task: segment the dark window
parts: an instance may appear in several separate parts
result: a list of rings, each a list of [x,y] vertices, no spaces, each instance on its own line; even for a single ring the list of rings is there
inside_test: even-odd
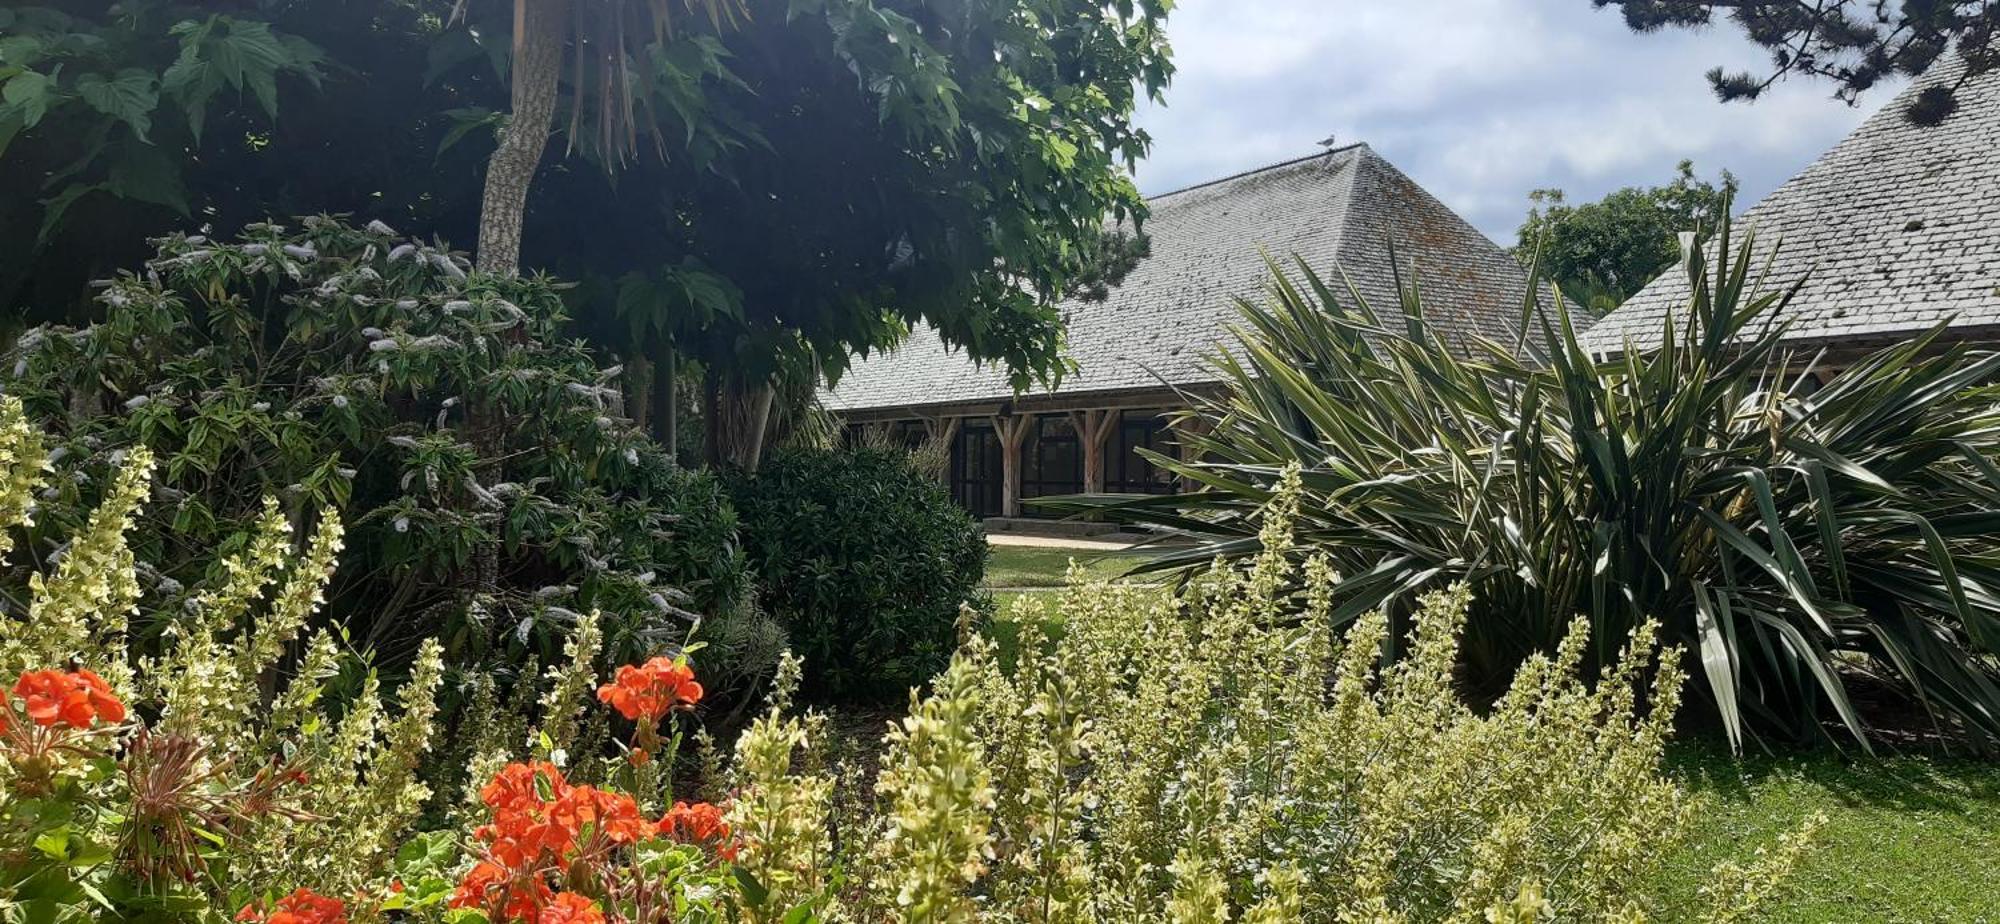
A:
[[[1082,450],[1076,430],[1067,416],[1050,415],[1038,418],[1023,449],[1024,463],[1022,494],[1023,498],[1077,494],[1082,492]],[[1030,507],[1023,512],[1039,514],[1034,508]]]
[[[1002,500],[1002,473],[1001,444],[997,434],[989,424],[968,423],[961,427],[953,444],[950,467],[952,492],[955,499],[976,517],[999,516]]]
[[[1164,417],[1158,414],[1128,411],[1121,419],[1116,432],[1110,437],[1106,459],[1106,490],[1111,493],[1176,494],[1178,481],[1171,473],[1157,467],[1137,451],[1143,448],[1171,457],[1177,450]]]

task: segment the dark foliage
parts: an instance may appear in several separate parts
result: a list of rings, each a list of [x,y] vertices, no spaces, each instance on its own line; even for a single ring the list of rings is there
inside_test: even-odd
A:
[[[619,415],[616,369],[600,369],[587,348],[557,335],[565,320],[551,280],[467,274],[463,258],[375,225],[363,230],[329,218],[308,218],[298,227],[254,224],[232,241],[175,234],[141,272],[121,274],[98,294],[106,319],[85,329],[37,328],[21,337],[6,385],[49,430],[64,459],[17,566],[30,570],[86,515],[110,454],[143,442],[162,460],[155,496],[134,536],[138,558],[152,565],[150,593],[170,601],[212,576],[203,572],[260,511],[262,496],[276,496],[294,523],[309,524],[326,506],[340,509],[348,528],[347,549],[324,618],[345,627],[353,644],[395,663],[422,638],[442,635],[453,663],[517,665],[530,654],[549,664],[576,612],[604,611],[608,658],[627,658],[680,644],[698,614],[732,613],[746,589],[733,514],[713,477],[677,469],[663,451]]]
[[[1921,0],[1912,3],[1883,0],[1824,0],[1810,3],[1799,0],[1591,0],[1595,7],[1618,6],[1631,29],[1646,32],[1673,27],[1700,28],[1724,16],[1752,41],[1770,51],[1772,66],[1767,73],[1729,72],[1717,67],[1707,77],[1721,100],[1752,100],[1787,75],[1798,74],[1832,81],[1840,98],[1852,101],[1886,77],[1919,74],[1941,55],[1956,47],[1969,60],[1968,77],[2000,67],[2000,47],[1995,41],[2000,25],[2000,5],[1988,0]],[[1936,124],[1953,112],[1955,87],[1941,86],[1925,91],[1906,113],[1916,124]]]
[[[735,475],[730,486],[742,524],[743,544],[769,612],[785,626],[795,649],[806,659],[806,687],[818,697],[845,700],[896,701],[944,667],[955,645],[961,606],[974,599],[983,576],[987,547],[976,523],[935,481],[911,468],[907,453],[866,449],[850,451],[788,450],[776,453],[753,475]]]

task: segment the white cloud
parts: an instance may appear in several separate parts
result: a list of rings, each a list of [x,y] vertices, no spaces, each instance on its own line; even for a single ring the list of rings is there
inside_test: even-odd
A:
[[[1507,242],[1533,188],[1560,186],[1577,198],[1592,198],[1618,186],[1664,182],[1680,159],[1691,158],[1705,175],[1727,167],[1744,179],[1746,201],[1759,197],[1834,143],[1894,90],[1878,87],[1858,110],[1830,99],[1830,86],[1803,81],[1781,85],[1754,104],[1719,104],[1702,74],[1713,65],[1754,69],[1764,64],[1763,53],[1729,29],[1632,35],[1614,12],[1596,11],[1582,0],[1183,0],[1168,25],[1179,70],[1164,107],[1147,107],[1139,119],[1155,138],[1154,154],[1138,169],[1142,188],[1153,193],[1311,152],[1315,142],[1333,132],[1343,141],[1366,141],[1489,234]]]

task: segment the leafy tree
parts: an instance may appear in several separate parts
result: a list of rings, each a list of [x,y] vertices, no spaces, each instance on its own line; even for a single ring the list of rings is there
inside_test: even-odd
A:
[[[1708,225],[1726,213],[1737,186],[1736,177],[1724,170],[1718,184],[1696,178],[1691,161],[1682,160],[1672,181],[1663,186],[1622,188],[1593,203],[1570,205],[1561,189],[1540,189],[1530,194],[1531,208],[1517,235],[1516,254],[1525,262],[1538,260],[1542,270],[1573,301],[1602,316],[1676,263],[1680,252],[1677,235]]]
[[[668,50],[667,37],[675,22],[669,0],[512,0],[509,111],[488,163],[481,203],[477,256],[482,271],[517,273],[529,189],[540,166],[559,97],[566,96],[572,115],[567,129],[571,146],[586,145],[609,168],[638,151],[640,134],[664,130],[654,113],[655,83],[684,81],[693,73]],[[689,11],[701,11],[715,30],[735,22],[741,0],[681,0]],[[565,88],[561,76],[567,69],[571,76]],[[690,136],[703,126],[687,124]],[[655,147],[664,158],[665,146]]]
[[[1592,0],[1594,7],[1618,6],[1630,28],[1645,33],[1673,27],[1701,28],[1726,15],[1751,40],[1770,51],[1773,66],[1764,74],[1713,69],[1707,75],[1721,100],[1752,100],[1778,81],[1794,73],[1833,81],[1838,96],[1851,102],[1886,76],[1918,74],[1954,45],[1965,54],[1971,66],[1962,81],[2000,65],[2000,46],[1995,45],[1996,29],[2000,29],[2000,5],[1988,0],[1925,0],[1899,3],[1877,0]],[[1917,124],[1935,124],[1954,111],[1956,85],[1929,88],[1912,104],[1908,114]]]
[[[220,14],[210,4],[121,3],[114,16],[101,4],[0,8],[0,96],[14,99],[0,108],[0,215],[0,310],[10,328],[43,321],[82,324],[102,314],[84,284],[145,260],[154,250],[146,239],[201,223],[229,229],[277,216],[348,210],[450,239],[469,239],[476,219],[481,151],[463,144],[439,152],[440,140],[505,96],[492,68],[428,76],[448,4],[373,0],[302,0],[280,4],[239,4]],[[137,83],[140,71],[152,75],[157,94],[138,98],[126,121],[94,108],[74,89],[87,73],[121,74]],[[4,89],[30,74],[53,75],[45,88],[49,108],[31,125],[20,119],[26,91]]]
[[[1021,382],[1061,375],[1057,296],[1117,278],[1092,266],[1124,248],[1097,242],[1105,215],[1137,217],[1143,206],[1119,163],[1142,155],[1148,140],[1129,121],[1139,92],[1158,93],[1169,76],[1161,0],[1103,8],[1080,0],[979,0],[975,3],[757,0],[731,23],[675,8],[672,31],[654,31],[646,4],[578,5],[560,26],[563,54],[552,118],[578,159],[538,162],[523,212],[525,260],[589,283],[570,296],[581,329],[634,361],[628,407],[660,428],[681,402],[649,385],[690,375],[650,372],[689,352],[702,362],[707,408],[754,424],[772,379],[837,375],[854,351],[884,347],[915,323],[933,323],[978,358],[1005,364]],[[231,22],[258,23],[294,48],[319,50],[309,69],[274,70],[268,97],[249,79],[211,95],[198,139],[172,97],[150,112],[150,162],[175,171],[191,214],[225,228],[280,215],[349,211],[452,240],[478,233],[486,162],[512,95],[513,5],[467,0],[302,0],[229,10]],[[0,189],[0,298],[14,317],[85,322],[100,309],[77,298],[83,283],[145,257],[145,238],[185,225],[178,208],[124,196],[175,185],[98,183],[70,169],[92,126],[51,115],[0,155],[7,168],[47,179]],[[84,45],[118,45],[121,63],[162,74],[178,60],[183,25],[206,23],[212,9],[129,3],[132,15],[65,15]],[[606,58],[574,55],[577,46],[600,50],[606,21],[623,50]],[[66,204],[45,241],[35,239],[50,204]],[[11,34],[0,59],[12,68],[20,48]],[[752,442],[715,426],[719,444]]]
[[[739,28],[722,37],[730,79],[716,83],[705,101],[717,119],[743,119],[760,139],[709,165],[684,159],[637,161],[618,178],[624,193],[589,211],[568,207],[530,216],[526,239],[532,253],[541,239],[602,241],[576,261],[620,267],[619,316],[598,315],[598,337],[636,347],[662,362],[675,345],[705,362],[707,418],[739,425],[710,427],[712,455],[754,465],[774,379],[798,375],[837,378],[855,353],[893,345],[913,324],[928,323],[975,358],[1005,364],[1019,384],[1061,376],[1060,325],[1054,304],[1098,257],[1105,216],[1142,218],[1143,206],[1122,164],[1143,155],[1150,140],[1129,121],[1140,93],[1159,93],[1171,73],[1162,27],[1167,5],[1156,0],[1109,7],[1087,0],[979,0],[968,2],[837,0],[761,1]],[[594,179],[570,172],[543,178],[557,201]],[[558,261],[565,276],[587,273]]]

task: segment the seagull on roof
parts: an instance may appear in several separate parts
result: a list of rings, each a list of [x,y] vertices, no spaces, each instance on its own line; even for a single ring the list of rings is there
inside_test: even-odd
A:
[[[1318,142],[1319,146],[1330,149],[1336,145],[1337,141],[1337,135],[1331,134],[1324,139]]]

